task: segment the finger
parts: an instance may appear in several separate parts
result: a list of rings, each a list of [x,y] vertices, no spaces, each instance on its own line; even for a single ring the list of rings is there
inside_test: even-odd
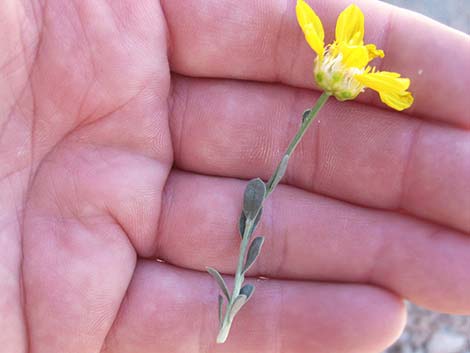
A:
[[[465,314],[470,313],[470,276],[467,270],[470,265],[470,237],[406,217],[391,213],[366,209],[312,194],[289,186],[280,186],[265,204],[262,220],[255,236],[266,236],[263,251],[251,274],[279,278],[328,281],[372,283],[386,288],[421,305],[435,310]],[[202,176],[178,172],[173,172],[166,187],[157,246],[157,256],[173,264],[191,269],[204,270],[206,266],[214,267],[225,273],[233,273],[238,257],[240,238],[237,227],[245,182],[232,179]]]
[[[321,111],[290,160],[285,182],[301,188],[362,205],[393,210],[402,209],[414,215],[470,232],[470,132],[409,118],[394,112],[369,107],[353,102],[339,104],[332,99]],[[311,106],[318,96],[309,91],[268,84],[192,79],[178,77],[173,79],[173,101],[170,121],[175,150],[176,165],[183,169],[205,174],[244,178],[262,177],[267,180],[280,160],[289,142],[295,134],[303,110]]]
[[[223,345],[216,345],[215,340],[217,333],[217,287],[208,275],[180,269],[150,261],[143,261],[138,264],[134,277],[118,319],[115,323],[105,343],[105,352],[116,353],[136,352],[143,353],[159,351],[194,353],[203,351],[210,352],[267,352],[300,353],[313,351],[374,353],[380,351],[393,341],[402,329],[404,321],[404,310],[401,301],[389,293],[369,286],[317,284],[297,282],[271,281],[257,281],[256,293],[247,305],[238,314],[228,341]]]
[[[172,70],[182,74],[201,77],[221,77],[265,81],[277,81],[300,87],[312,87],[313,81],[312,75],[313,53],[305,41],[295,18],[295,0],[256,1],[193,1],[189,4],[183,1],[165,0],[163,4],[171,36],[170,55]],[[365,14],[366,27],[365,40],[385,50],[386,58],[378,64],[381,70],[396,71],[411,79],[411,90],[416,98],[412,110],[417,114],[470,128],[470,118],[467,113],[466,94],[470,79],[470,64],[467,59],[470,54],[470,37],[417,14],[379,2],[359,1],[359,5]],[[331,42],[337,16],[349,3],[345,1],[325,2],[310,2],[323,22],[327,36],[326,43]],[[365,101],[371,98],[359,96]]]

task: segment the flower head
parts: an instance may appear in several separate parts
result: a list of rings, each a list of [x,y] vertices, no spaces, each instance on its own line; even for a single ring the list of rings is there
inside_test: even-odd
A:
[[[399,73],[383,71],[376,71],[374,67],[367,66],[369,62],[377,57],[383,58],[385,53],[373,44],[365,45],[363,41],[364,35],[364,16],[359,7],[353,4],[349,6],[339,15],[336,26],[336,38],[334,42],[325,46],[323,25],[315,13],[304,0],[297,0],[296,11],[298,22],[304,33],[306,40],[310,46],[317,54],[314,66],[314,74],[316,82],[324,91],[342,101],[353,99],[367,87],[378,92],[382,101],[389,106],[399,111],[410,107],[413,102],[413,96],[407,90],[411,81],[407,78],[401,78]]]

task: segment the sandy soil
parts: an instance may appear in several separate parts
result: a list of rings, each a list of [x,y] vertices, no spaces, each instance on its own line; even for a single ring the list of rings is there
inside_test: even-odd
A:
[[[399,341],[384,353],[470,353],[470,316],[460,316],[440,314],[423,309],[408,303],[408,309],[409,317],[407,326]]]

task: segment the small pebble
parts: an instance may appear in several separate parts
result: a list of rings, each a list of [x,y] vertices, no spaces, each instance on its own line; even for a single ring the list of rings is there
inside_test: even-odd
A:
[[[401,352],[399,353],[414,353],[412,348],[408,345],[403,345],[401,349]]]
[[[466,338],[463,336],[453,332],[441,330],[434,333],[430,340],[428,344],[428,353],[459,353],[465,348],[466,342]]]

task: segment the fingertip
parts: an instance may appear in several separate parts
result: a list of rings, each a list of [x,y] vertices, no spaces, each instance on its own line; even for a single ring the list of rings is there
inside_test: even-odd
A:
[[[381,350],[392,345],[402,334],[405,328],[407,320],[407,311],[404,299],[389,291],[375,287],[370,289],[377,292],[375,302],[371,303],[372,310],[370,311],[371,315],[370,320],[371,325],[376,331],[377,345]],[[371,352],[376,352],[380,350],[371,350]]]
[[[322,337],[321,343],[323,348],[328,347],[333,352],[349,352],[374,353],[382,351],[396,341],[401,334],[406,324],[406,309],[403,300],[396,295],[388,291],[374,286],[349,284],[339,285],[332,285],[318,284],[315,291],[310,291],[309,300],[304,302],[300,305],[285,305],[283,314],[285,325],[292,325],[299,329],[293,331],[289,330],[289,336],[286,336],[283,346],[296,348],[295,352],[311,351],[315,344],[315,338]],[[283,303],[288,300],[289,294],[285,294]],[[291,295],[298,296],[298,292]],[[293,291],[299,290],[291,287]]]

